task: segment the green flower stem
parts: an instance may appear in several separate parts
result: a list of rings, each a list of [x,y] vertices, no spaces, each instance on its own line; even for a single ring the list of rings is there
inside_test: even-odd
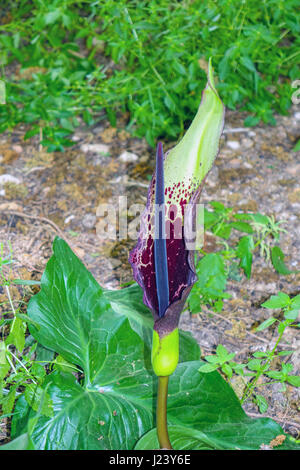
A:
[[[172,449],[168,433],[167,422],[167,404],[168,384],[169,376],[159,376],[158,379],[158,387],[157,404],[156,417],[157,433],[160,449],[168,449],[168,450]]]

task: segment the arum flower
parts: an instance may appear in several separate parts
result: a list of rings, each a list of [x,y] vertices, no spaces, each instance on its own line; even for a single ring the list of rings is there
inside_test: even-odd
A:
[[[180,142],[164,156],[161,142],[157,145],[156,160],[156,169],[149,187],[146,207],[141,217],[141,226],[137,244],[128,257],[133,270],[133,277],[142,288],[144,293],[143,300],[152,312],[154,319],[154,325],[152,351],[152,364],[155,374],[159,377],[157,403],[157,431],[160,448],[171,449],[167,426],[167,400],[168,378],[174,371],[177,366],[179,355],[179,340],[178,325],[180,316],[189,293],[197,279],[194,262],[194,255],[190,239],[196,220],[196,207],[199,200],[203,184],[217,154],[224,121],[224,107],[214,85],[211,61],[209,61],[208,81],[202,95],[202,99],[196,115],[188,130]]]
[[[205,178],[211,167],[218,151],[219,139],[222,133],[224,118],[224,107],[215,88],[211,63],[209,61],[208,79],[197,114],[183,138],[176,146],[163,157],[162,143],[158,143],[156,170],[150,183],[146,208],[141,217],[141,227],[137,244],[130,254],[129,258],[133,271],[134,278],[142,288],[144,292],[143,302],[151,309],[154,319],[154,341],[159,348],[162,341],[170,340],[176,341],[179,318],[190,290],[197,279],[194,262],[194,254],[192,250],[188,250],[187,229],[195,225],[196,205],[199,199]],[[164,233],[160,233],[155,222],[159,221],[158,212],[165,218],[165,222],[160,221]],[[164,274],[157,277],[157,272],[161,270]],[[167,370],[165,375],[169,375]]]

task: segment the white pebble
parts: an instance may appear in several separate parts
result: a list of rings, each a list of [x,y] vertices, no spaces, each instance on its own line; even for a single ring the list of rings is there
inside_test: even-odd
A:
[[[240,146],[240,143],[237,141],[227,141],[227,146],[233,150],[237,150]]]
[[[64,224],[68,224],[69,222],[75,218],[75,215],[72,215],[68,216],[66,219],[65,217]]]
[[[249,137],[253,137],[257,135],[256,134],[254,131],[249,131],[248,134]]]
[[[296,120],[300,120],[300,112],[296,112],[294,115],[294,116]]]
[[[138,156],[136,154],[125,151],[119,156],[119,160],[124,163],[129,163],[136,162],[138,160]]]
[[[109,153],[109,146],[104,144],[84,144],[80,147],[83,152],[88,153],[86,152],[99,153],[105,153],[103,154]]]
[[[11,175],[7,174],[4,174],[0,175],[0,185],[3,185],[7,183],[19,184],[22,182],[19,179]]]

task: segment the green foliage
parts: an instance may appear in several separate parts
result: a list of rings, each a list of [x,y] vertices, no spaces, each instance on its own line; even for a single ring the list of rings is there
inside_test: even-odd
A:
[[[255,331],[261,331],[277,323],[277,328],[278,336],[274,346],[271,350],[255,352],[246,363],[241,364],[234,361],[235,353],[229,353],[223,345],[218,345],[216,349],[216,354],[205,356],[206,363],[201,366],[199,371],[203,373],[207,373],[220,369],[230,382],[234,374],[245,378],[250,376],[251,380],[246,383],[241,401],[243,403],[246,399],[251,398],[257,405],[262,413],[267,410],[268,404],[265,398],[257,393],[257,388],[275,383],[282,383],[284,388],[285,382],[298,388],[300,385],[300,378],[292,373],[293,369],[293,365],[289,363],[280,363],[281,370],[274,370],[270,369],[272,363],[274,359],[280,359],[291,355],[294,351],[280,350],[278,349],[286,328],[292,325],[296,327],[295,322],[299,316],[300,310],[300,294],[292,299],[285,293],[280,292],[275,296],[271,296],[269,300],[263,303],[262,306],[269,309],[283,309],[283,321],[273,317],[268,318],[257,327]],[[258,382],[262,376],[272,379],[267,382]]]
[[[257,251],[267,262],[271,262],[274,268],[279,274],[287,275],[297,271],[289,270],[284,261],[285,255],[277,244],[280,238],[280,234],[287,231],[281,227],[282,221],[276,222],[273,216],[268,216],[258,213],[239,213],[217,201],[209,202],[213,210],[204,209],[204,231],[209,231],[220,238],[219,244],[225,248],[215,253],[206,253],[202,250],[203,257],[195,262],[198,280],[194,285],[188,300],[189,306],[192,313],[197,313],[201,311],[201,305],[207,304],[212,307],[214,311],[221,311],[223,307],[223,300],[230,297],[226,292],[227,279],[241,280],[240,268],[249,280],[251,276],[253,255]],[[242,236],[236,245],[229,244],[233,230],[248,234]]]
[[[27,138],[39,133],[43,145],[50,150],[60,150],[72,144],[70,137],[82,119],[89,125],[98,121],[105,109],[112,125],[116,125],[118,113],[129,112],[128,129],[134,131],[135,135],[144,136],[152,146],[157,138],[176,139],[195,114],[200,98],[199,94],[206,82],[205,65],[210,56],[214,58],[214,64],[219,80],[218,89],[226,106],[231,109],[239,108],[250,113],[245,122],[249,127],[262,122],[275,124],[274,112],[286,113],[291,103],[291,80],[299,78],[299,45],[300,17],[297,0],[273,0],[258,5],[254,0],[241,3],[237,0],[174,2],[163,0],[142,1],[90,0],[79,2],[67,0],[33,0],[29,3],[22,0],[12,2],[5,0],[2,7],[4,13],[0,27],[1,63],[7,92],[6,105],[1,107],[0,130],[12,129],[21,122],[28,125]],[[17,75],[9,75],[7,71],[12,63],[20,65]]]
[[[193,288],[188,300],[190,309],[192,313],[197,313],[201,304],[209,304],[213,306],[216,311],[222,310],[223,304],[223,299],[231,297],[230,295],[225,293],[227,278],[224,259],[221,254],[217,253],[206,254],[197,264],[196,267],[198,279]]]
[[[300,138],[295,145],[292,150],[295,152],[300,151]]]
[[[4,245],[0,242],[0,284],[7,296],[7,303],[10,309],[6,310],[4,302],[4,313],[0,321],[0,330],[1,334],[0,347],[0,404],[4,415],[10,416],[14,410],[15,401],[20,393],[24,393],[25,398],[35,411],[37,411],[41,402],[41,398],[43,395],[43,407],[40,412],[46,415],[52,415],[52,404],[48,395],[44,393],[41,387],[46,374],[44,367],[34,360],[37,343],[30,344],[30,337],[25,338],[27,325],[31,320],[27,316],[21,312],[25,302],[21,301],[16,302],[12,299],[11,292],[11,287],[13,284],[24,285],[29,285],[36,284],[36,281],[23,281],[19,279],[11,279],[11,268],[14,262],[12,258],[12,250],[10,245],[10,255],[6,259],[4,256]]]
[[[73,365],[76,373],[57,367],[47,375],[43,387],[53,403],[53,412],[51,416],[31,407],[23,394],[18,398],[12,422],[12,437],[24,441],[27,432],[34,449],[117,449],[152,448],[158,445],[153,443],[154,422],[153,392],[156,388],[156,377],[152,372],[147,332],[153,328],[149,316],[141,302],[141,290],[135,285],[117,292],[106,291],[101,288],[63,240],[57,238],[54,243],[54,254],[48,263],[42,278],[41,291],[29,301],[28,316],[34,321],[29,326],[31,332],[43,347],[54,351]],[[262,443],[269,442],[283,432],[280,426],[271,419],[252,419],[246,416],[230,386],[216,371],[209,374],[199,373],[199,350],[191,336],[187,335],[183,343],[185,360],[181,362],[170,380],[168,396],[168,418],[175,447],[189,449],[258,449]],[[288,436],[281,449],[298,448]],[[28,424],[34,420],[34,424],[28,432]],[[219,348],[221,356],[224,351]]]

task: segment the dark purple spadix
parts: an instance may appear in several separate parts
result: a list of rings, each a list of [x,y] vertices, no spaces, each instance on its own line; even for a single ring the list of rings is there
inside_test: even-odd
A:
[[[164,176],[164,159],[162,143],[158,143],[156,154],[156,168],[155,175],[156,179],[155,190],[155,210],[154,225],[155,229],[154,246],[154,263],[156,286],[158,305],[158,313],[160,318],[164,316],[165,312],[169,305],[169,283],[168,274],[167,251],[166,241],[165,218],[165,199]]]

